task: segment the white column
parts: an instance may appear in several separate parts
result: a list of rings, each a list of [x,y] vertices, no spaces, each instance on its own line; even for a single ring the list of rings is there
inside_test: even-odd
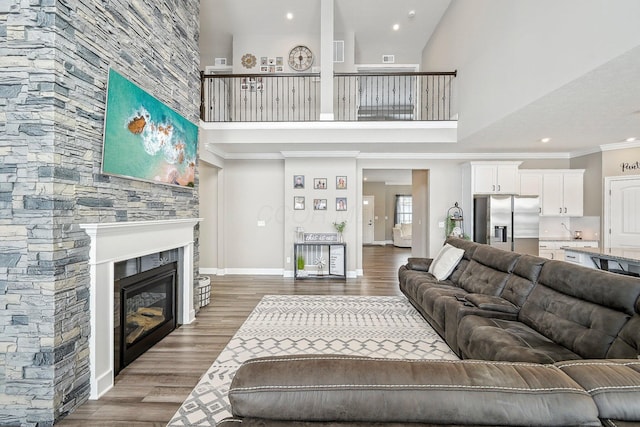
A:
[[[321,0],[321,34],[320,41],[321,79],[321,103],[320,120],[332,121],[334,119],[333,102],[334,95],[333,82],[333,51],[334,29],[334,0]]]

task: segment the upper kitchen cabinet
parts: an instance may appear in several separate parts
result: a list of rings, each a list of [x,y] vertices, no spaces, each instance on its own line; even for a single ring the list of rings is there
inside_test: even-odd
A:
[[[576,169],[574,170],[557,170],[545,172],[542,177],[542,215],[549,216],[567,216],[578,217],[583,215],[584,169]]]
[[[473,194],[518,194],[518,167],[522,162],[470,162]]]
[[[531,196],[542,196],[543,172],[538,170],[531,170],[521,169],[519,172],[519,190],[518,194],[522,195]]]

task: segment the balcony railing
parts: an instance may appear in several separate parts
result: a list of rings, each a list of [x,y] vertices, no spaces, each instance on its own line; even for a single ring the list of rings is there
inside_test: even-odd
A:
[[[334,75],[334,92],[333,101],[334,117],[336,121],[382,121],[386,120],[403,121],[452,121],[452,107],[453,83],[457,72],[425,73],[387,73],[381,74],[359,73],[338,73]],[[318,121],[320,114],[320,74],[220,74],[202,75],[202,92],[201,119],[207,122],[285,122]]]

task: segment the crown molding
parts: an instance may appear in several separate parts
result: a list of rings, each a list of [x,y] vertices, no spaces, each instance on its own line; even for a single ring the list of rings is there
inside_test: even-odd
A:
[[[281,151],[283,158],[322,158],[320,157],[329,158],[358,158],[360,151]]]
[[[606,144],[600,145],[600,150],[604,152],[605,151],[611,151],[615,150],[632,148],[636,148],[640,147],[640,141],[635,141],[633,142],[625,142]]]

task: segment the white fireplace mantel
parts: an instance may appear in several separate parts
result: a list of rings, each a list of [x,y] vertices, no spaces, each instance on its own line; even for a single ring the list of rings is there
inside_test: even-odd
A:
[[[181,324],[190,324],[195,318],[194,295],[194,227],[201,219],[197,218],[148,221],[139,221],[111,223],[80,224],[91,238],[90,257],[90,300],[91,322],[90,351],[91,379],[91,399],[97,399],[113,387],[114,379],[114,266],[116,262],[177,248],[182,249],[182,259],[179,265],[181,279],[178,284],[177,322]]]

